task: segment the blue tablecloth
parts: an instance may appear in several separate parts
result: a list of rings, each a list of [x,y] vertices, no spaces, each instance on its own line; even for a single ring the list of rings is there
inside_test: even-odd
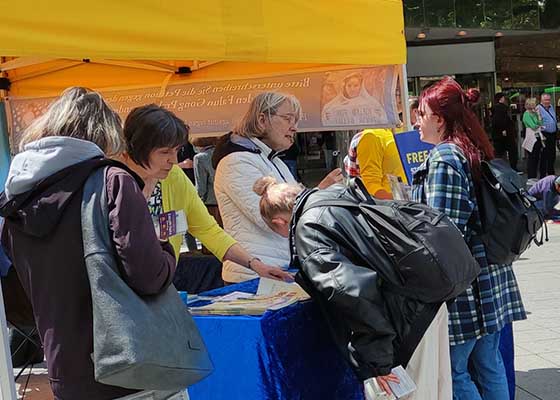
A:
[[[253,400],[312,400],[316,399],[343,400],[363,399],[362,386],[336,348],[317,307],[312,301],[296,304],[277,311],[269,312],[260,317],[242,316],[195,316],[195,321],[205,341],[215,367],[214,373],[201,382],[188,388],[191,400],[234,399]],[[256,292],[258,279],[240,284],[232,285],[205,293],[205,295],[222,295],[233,291]]]
[[[362,386],[336,349],[322,316],[313,302],[309,301],[290,306],[258,317],[246,316],[195,316],[194,319],[205,341],[215,367],[214,373],[201,382],[188,388],[191,400],[242,400],[313,400],[317,399],[342,400],[363,399]],[[513,363],[513,337],[510,324],[502,330],[500,347],[506,369],[512,400],[515,392],[515,375]],[[217,289],[202,294],[216,296],[236,291],[256,293],[258,279]]]

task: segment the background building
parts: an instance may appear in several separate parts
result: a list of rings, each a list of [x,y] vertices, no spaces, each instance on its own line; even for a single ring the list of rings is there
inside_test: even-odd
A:
[[[489,118],[488,112],[494,93],[499,90],[507,92],[515,103],[529,96],[536,96],[546,89],[560,85],[560,0],[403,0],[408,54],[407,66],[409,93],[416,96],[425,85],[446,75],[451,75],[466,88],[475,87],[481,91],[480,115],[487,125]],[[559,106],[558,99],[554,103]]]

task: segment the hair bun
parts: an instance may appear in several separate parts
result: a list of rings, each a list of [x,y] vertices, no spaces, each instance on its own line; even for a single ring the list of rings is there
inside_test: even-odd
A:
[[[480,92],[478,89],[474,88],[471,88],[466,91],[465,95],[468,102],[473,104],[478,102],[477,101],[480,99]]]
[[[253,191],[258,195],[262,197],[266,192],[270,186],[277,183],[277,181],[274,177],[268,176],[267,176],[259,178],[254,184],[253,187]]]

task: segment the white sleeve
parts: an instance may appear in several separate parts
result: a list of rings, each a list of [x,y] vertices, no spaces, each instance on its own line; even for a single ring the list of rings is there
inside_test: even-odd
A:
[[[257,226],[266,231],[272,231],[261,217],[259,204],[260,198],[253,190],[253,186],[256,181],[268,173],[260,168],[256,154],[244,152],[230,154],[221,160],[216,171],[214,184],[216,189],[224,193],[235,205],[239,211],[243,214]],[[222,215],[222,218],[228,218],[228,215]]]

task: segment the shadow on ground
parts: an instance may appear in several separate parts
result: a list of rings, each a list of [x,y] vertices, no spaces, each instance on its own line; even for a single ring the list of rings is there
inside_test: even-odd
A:
[[[528,371],[516,371],[516,386],[532,394],[534,397],[527,397],[527,399],[531,399],[536,398],[542,400],[558,400],[560,397],[560,368],[541,368],[539,369],[531,369]]]

